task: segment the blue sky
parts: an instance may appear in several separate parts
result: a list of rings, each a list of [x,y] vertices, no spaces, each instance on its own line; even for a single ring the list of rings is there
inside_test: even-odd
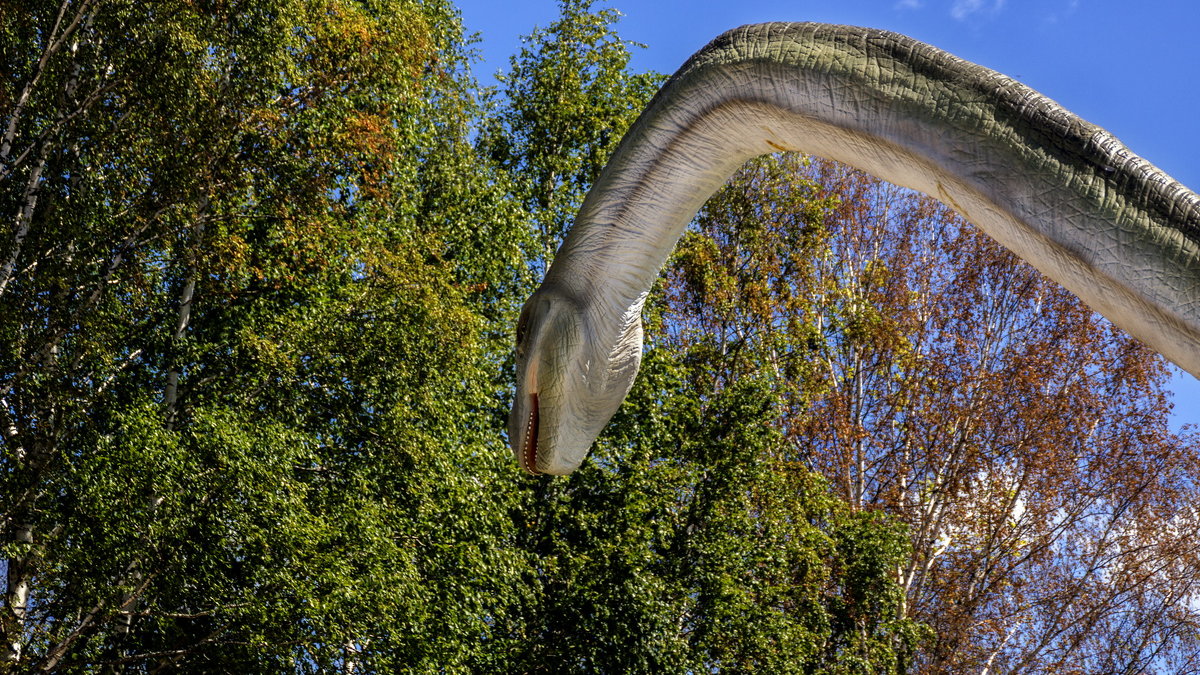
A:
[[[632,68],[672,73],[687,57],[719,33],[742,24],[766,21],[813,21],[868,26],[901,32],[1018,79],[1085,119],[1108,129],[1134,151],[1193,189],[1200,189],[1200,85],[1200,4],[1194,0],[1140,2],[1105,0],[827,0],[816,2],[799,0],[613,0],[595,5],[616,8],[626,15],[617,27],[624,38],[648,45],[635,53]],[[479,76],[486,83],[497,69],[507,68],[507,58],[519,48],[520,36],[553,21],[559,11],[556,0],[457,0],[466,28],[481,33]],[[1200,424],[1200,381],[1178,372],[1171,385],[1176,394],[1174,424]]]

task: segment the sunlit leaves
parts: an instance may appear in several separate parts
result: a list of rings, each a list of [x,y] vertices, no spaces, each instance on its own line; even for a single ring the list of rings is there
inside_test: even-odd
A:
[[[572,220],[587,188],[595,179],[627,127],[634,121],[662,79],[658,74],[632,74],[626,70],[633,44],[620,39],[613,27],[620,15],[614,8],[592,9],[593,0],[562,0],[560,18],[546,28],[536,30],[525,39],[525,46],[511,59],[512,69],[501,77],[503,96],[494,114],[489,117],[479,139],[480,149],[509,172],[515,194],[536,223],[541,241],[532,255],[549,260]]]
[[[271,2],[45,2],[3,14],[6,149],[0,205],[28,230],[0,241],[0,264],[11,259],[0,293],[0,330],[6,338],[0,369],[0,503],[7,561],[1,630],[22,650],[6,656],[28,667],[189,668],[271,672],[356,666],[387,671],[468,663],[486,646],[487,613],[502,611],[519,565],[506,549],[508,471],[493,424],[495,343],[484,329],[485,299],[504,295],[522,269],[520,222],[468,142],[473,107],[455,10],[444,2],[279,0]]]
[[[1163,362],[937,203],[837,165],[782,156],[751,163],[709,203],[674,263],[665,311],[666,345],[684,350],[697,365],[696,385],[731,388],[750,373],[769,373],[782,402],[776,422],[792,445],[784,458],[820,470],[857,509],[888,511],[910,524],[914,556],[899,571],[907,615],[927,621],[938,633],[916,659],[922,672],[1051,670],[1064,664],[1087,664],[1084,671],[1194,672],[1197,578],[1195,494],[1196,439],[1168,432]],[[779,213],[802,211],[802,199],[815,205],[804,230]],[[780,244],[797,231],[817,234],[808,245],[785,249]]]

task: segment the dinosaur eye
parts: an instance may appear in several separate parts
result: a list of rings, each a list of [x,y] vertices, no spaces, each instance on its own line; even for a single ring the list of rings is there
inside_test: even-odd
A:
[[[518,355],[523,355],[524,351],[524,343],[530,311],[529,305],[526,305],[521,312],[516,331],[516,344]]]

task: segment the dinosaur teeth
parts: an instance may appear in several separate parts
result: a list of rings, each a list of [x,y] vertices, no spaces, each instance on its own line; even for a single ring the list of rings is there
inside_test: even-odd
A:
[[[530,473],[536,475],[540,473],[536,468],[537,446],[539,427],[539,415],[538,396],[535,392],[530,399],[530,413],[524,436],[522,463],[523,468]]]

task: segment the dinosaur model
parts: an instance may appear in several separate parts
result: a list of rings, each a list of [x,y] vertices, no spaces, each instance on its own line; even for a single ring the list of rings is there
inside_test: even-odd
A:
[[[522,467],[533,473],[568,474],[578,466],[633,384],[642,351],[641,311],[646,295],[684,228],[705,201],[747,159],[762,154],[793,149],[837,160],[939,199],[1115,323],[1192,374],[1200,378],[1200,197],[1124,147],[1105,130],[1086,122],[1017,81],[902,35],[873,29],[805,23],[770,23],[741,27],[725,33],[694,55],[663,87],[624,138],[589,194],[542,284],[525,304],[517,330],[517,391],[509,423],[509,441]]]

